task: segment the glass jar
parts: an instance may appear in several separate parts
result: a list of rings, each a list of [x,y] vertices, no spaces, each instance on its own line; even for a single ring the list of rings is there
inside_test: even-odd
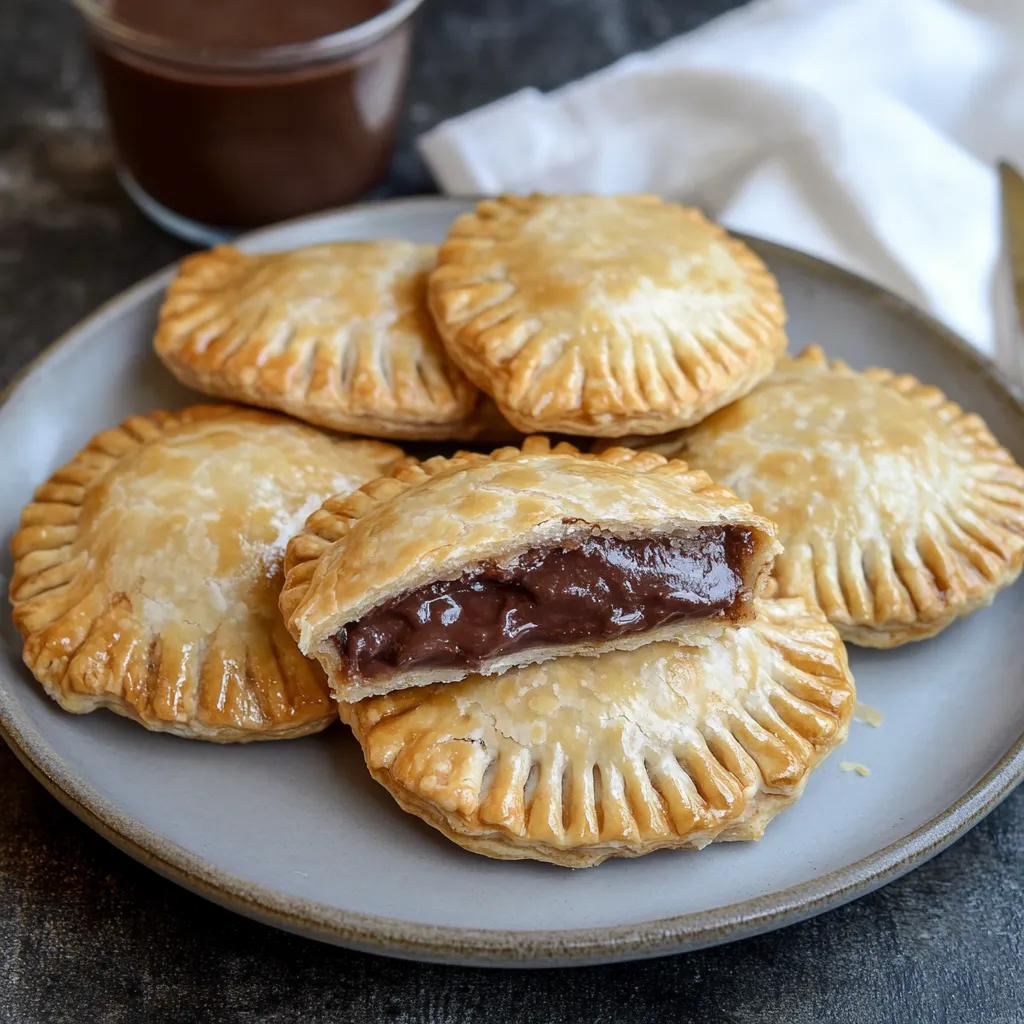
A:
[[[199,45],[143,32],[120,19],[109,0],[72,0],[87,21],[104,93],[122,184],[143,211],[171,232],[201,244],[213,244],[237,231],[349,202],[382,179],[389,165],[408,70],[413,16],[422,0],[399,0],[369,19],[339,31],[307,41],[246,48]]]

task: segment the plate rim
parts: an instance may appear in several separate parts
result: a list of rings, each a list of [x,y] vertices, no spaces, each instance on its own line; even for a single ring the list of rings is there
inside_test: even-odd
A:
[[[992,768],[965,793],[911,833],[850,864],[792,887],[720,907],[627,925],[558,930],[485,929],[423,923],[346,910],[246,881],[140,824],[70,770],[21,709],[16,698],[0,686],[0,735],[24,766],[62,804],[93,830],[148,868],[203,897],[250,918],[311,938],[362,951],[407,959],[479,966],[537,967],[582,965],[669,955],[752,936],[809,918],[877,889],[939,853],[990,813],[1024,777],[1024,732]],[[916,322],[992,384],[1024,424],[1024,394],[990,358],[918,307],[855,273],[773,241],[733,232],[762,249],[804,266],[817,275],[839,281],[874,301],[891,306]],[[67,330],[16,373],[0,394],[0,409],[6,406],[28,379],[87,329],[152,295],[170,280],[175,262],[119,293]],[[452,212],[477,198],[426,196],[374,201],[296,218],[240,236],[242,245],[283,229],[340,215],[373,213],[373,209],[434,206]]]

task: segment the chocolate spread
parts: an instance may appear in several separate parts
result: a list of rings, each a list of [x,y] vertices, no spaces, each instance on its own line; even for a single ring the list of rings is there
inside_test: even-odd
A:
[[[505,566],[488,566],[454,580],[426,585],[376,608],[334,636],[337,648],[359,675],[368,678],[418,666],[478,668],[487,659],[530,647],[576,642],[590,638],[610,638],[651,629],[666,623],[731,611],[737,603],[742,591],[742,561],[751,551],[752,534],[743,528],[703,527],[686,538],[630,540],[595,536],[570,549],[558,548],[531,551]]]
[[[298,59],[289,65],[226,69],[217,65],[218,51],[255,52],[257,48],[306,42],[357,25],[390,7],[389,0],[113,0],[112,13],[121,23],[165,41],[190,59],[160,58],[96,36],[96,55],[119,159],[146,193],[176,213],[210,225],[251,226],[350,201],[384,176],[390,157],[406,72],[411,26],[407,21],[357,53],[331,59]]]

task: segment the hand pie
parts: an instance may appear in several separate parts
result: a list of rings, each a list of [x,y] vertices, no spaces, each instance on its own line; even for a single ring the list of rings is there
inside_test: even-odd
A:
[[[168,290],[155,339],[156,353],[181,381],[206,393],[290,413],[301,419],[338,430],[405,439],[469,439],[475,429],[470,421],[480,395],[446,354],[425,306],[426,273],[435,263],[435,247],[399,241],[330,243],[269,255],[248,255],[226,245],[186,258]]]
[[[844,638],[859,645],[885,648],[932,636],[956,619],[990,603],[997,591],[1018,577],[1024,557],[1024,473],[976,415],[966,414],[937,389],[880,368],[858,373],[813,347],[797,358],[783,361],[776,373],[745,398],[683,434],[655,445],[654,450],[686,459],[753,504],[759,512],[777,523],[784,550],[774,565],[781,595],[800,595],[819,603]]]
[[[757,619],[696,648],[671,639],[594,658],[568,657],[509,671],[496,679],[475,676],[451,685],[422,687],[342,706],[341,713],[362,745],[369,770],[407,812],[416,815],[468,850],[501,859],[534,859],[570,867],[588,867],[614,856],[635,857],[663,848],[698,849],[715,840],[758,839],[773,816],[799,798],[811,770],[844,740],[854,707],[854,686],[841,640],[819,611],[795,599],[759,602]]]
[[[502,448],[490,455],[463,453],[403,468],[347,497],[329,500],[288,547],[281,609],[301,651],[322,663],[338,700],[351,701],[401,688],[460,679],[474,670],[486,675],[559,656],[633,648],[666,636],[704,637],[751,616],[751,601],[775,554],[774,527],[703,474],[657,456],[617,448],[595,457],[535,436],[518,448]]]
[[[652,196],[533,196],[484,200],[473,213],[458,217],[441,249],[428,288],[429,305],[452,358],[478,386],[493,397],[503,415],[520,430],[591,435],[656,434],[696,422],[748,391],[769,372],[786,345],[783,304],[772,276],[753,252],[693,209],[666,203]]]
[[[326,495],[353,489],[392,466],[402,455],[396,447],[375,441],[338,440],[275,415],[231,406],[195,406],[176,414],[161,412],[129,418],[121,427],[101,433],[36,491],[12,543],[15,566],[10,589],[15,624],[24,637],[24,660],[49,695],[68,711],[82,713],[105,707],[154,729],[186,737],[227,742],[300,736],[326,727],[337,715],[319,665],[302,658],[279,618],[277,606],[284,544]]]

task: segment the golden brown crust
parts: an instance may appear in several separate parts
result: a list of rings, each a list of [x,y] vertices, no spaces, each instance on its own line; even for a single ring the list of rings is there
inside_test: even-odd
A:
[[[342,715],[362,745],[369,770],[405,810],[424,819],[464,848],[496,858],[541,860],[569,867],[587,867],[610,857],[635,857],[663,848],[698,849],[715,840],[758,839],[769,819],[800,796],[810,771],[845,739],[856,698],[842,641],[818,609],[793,599],[759,602],[758,618],[696,648],[669,641],[597,658],[564,658],[490,677],[393,693],[342,706]]]
[[[447,356],[425,306],[426,272],[434,265],[436,247],[400,241],[336,243],[271,254],[248,255],[226,245],[186,258],[168,289],[155,339],[156,353],[179,379],[205,393],[285,412],[312,423],[338,430],[392,438],[469,440],[477,428],[473,417],[479,394]]]
[[[280,610],[301,651],[321,662],[338,700],[350,701],[395,689],[463,678],[470,670],[435,668],[411,669],[373,680],[356,678],[332,641],[339,630],[386,601],[429,583],[455,578],[483,563],[501,564],[537,547],[560,545],[594,533],[623,537],[682,535],[706,525],[739,526],[752,531],[754,547],[743,569],[744,596],[735,618],[750,616],[750,602],[775,555],[774,526],[705,475],[655,454],[614,448],[598,456],[581,454],[571,445],[533,436],[521,448],[505,447],[487,455],[465,452],[403,467],[347,496],[327,501],[288,545]],[[480,671],[487,674],[565,654],[594,654],[637,646],[685,629],[691,637],[719,632],[727,622],[722,615],[608,640],[588,640],[573,646],[528,649],[485,662]]]
[[[356,487],[403,458],[396,447],[369,440],[340,440],[273,414],[223,405],[205,405],[129,418],[120,427],[103,432],[37,490],[11,543],[15,564],[10,590],[15,625],[24,637],[23,659],[49,695],[70,712],[85,713],[104,706],[154,729],[194,738],[229,741],[298,736],[327,727],[336,714],[320,667],[300,655],[277,612],[283,545],[325,495]]]
[[[777,522],[784,551],[774,566],[780,594],[818,602],[846,640],[860,645],[885,648],[932,636],[958,618],[990,603],[997,592],[1017,578],[1024,560],[1024,473],[977,415],[967,414],[938,389],[878,367],[859,372],[813,347],[796,358],[783,360],[774,374],[747,397],[690,430],[647,446],[668,455],[685,458],[749,501],[762,514]]]
[[[451,356],[478,387],[492,395],[503,415],[519,430],[607,436],[662,433],[695,422],[743,394],[767,374],[786,347],[784,308],[774,279],[754,253],[694,209],[666,203],[652,196],[535,196],[486,199],[473,212],[457,219],[440,251],[428,285],[428,303]]]

